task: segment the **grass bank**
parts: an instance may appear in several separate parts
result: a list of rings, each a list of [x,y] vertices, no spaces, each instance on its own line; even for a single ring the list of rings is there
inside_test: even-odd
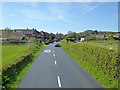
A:
[[[84,43],[96,46],[108,49],[112,48],[114,50],[118,50],[118,46],[120,42],[120,41],[102,41],[104,40],[100,41],[99,40],[97,41],[96,39],[95,41],[81,42],[78,43]]]
[[[24,77],[25,75],[28,71],[36,59],[40,53],[44,48],[44,46],[40,47],[39,45],[36,45],[32,46],[30,49],[29,47],[29,52],[27,52],[27,54],[23,56],[21,56],[23,57],[19,59],[19,58],[16,60],[12,60],[12,61],[8,63],[10,63],[9,65],[11,66],[6,65],[8,64],[3,65],[3,74],[2,72],[3,76],[3,80],[2,85],[3,83],[3,88],[17,88],[17,87],[21,81]]]
[[[100,47],[93,45],[92,45],[85,43],[71,43],[73,42],[66,43],[66,40],[62,40],[64,41],[61,41],[61,45],[62,49],[66,52],[74,59],[88,72],[101,84],[106,88],[118,88],[119,70],[119,64],[118,55],[118,51],[114,50],[112,50]]]
[[[23,55],[27,52],[29,51],[29,47],[25,45],[5,45],[3,46],[2,47],[2,65],[3,65],[9,62],[18,58]]]

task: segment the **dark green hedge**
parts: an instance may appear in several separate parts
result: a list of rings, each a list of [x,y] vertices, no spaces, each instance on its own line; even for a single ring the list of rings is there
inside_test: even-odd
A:
[[[8,84],[9,86],[9,82],[10,83],[15,81],[16,80],[16,76],[19,75],[20,71],[29,63],[32,62],[33,58],[32,60],[33,56],[33,54],[31,53],[27,54],[29,55],[24,56],[22,60],[17,60],[20,61],[14,64],[10,65],[9,65],[6,67],[7,66],[3,67],[2,72],[2,84],[5,88],[9,88]],[[20,59],[20,58],[19,57],[19,59]]]
[[[104,72],[105,75],[107,75],[111,77],[110,79],[113,80],[118,80],[119,78],[120,72],[119,74],[120,59],[119,61],[118,51],[107,49],[96,46],[94,46],[82,43],[83,44],[78,43],[74,43],[70,42],[66,43],[66,40],[62,40],[61,43],[61,45],[64,50],[68,50],[69,51],[75,55],[81,59],[79,60],[82,60],[86,62],[87,63],[88,63],[96,68],[98,68],[98,70],[102,70],[100,71]]]

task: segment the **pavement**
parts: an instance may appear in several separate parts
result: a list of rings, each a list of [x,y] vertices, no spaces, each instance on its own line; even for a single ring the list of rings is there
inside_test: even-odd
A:
[[[100,84],[86,71],[72,58],[65,52],[64,51],[61,47],[54,47],[55,42],[54,44],[47,45],[37,58],[35,62],[34,62],[32,66],[23,79],[20,83],[17,88],[102,88],[104,87]]]

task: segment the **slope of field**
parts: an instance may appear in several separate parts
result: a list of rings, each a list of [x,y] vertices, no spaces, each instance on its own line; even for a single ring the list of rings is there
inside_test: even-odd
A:
[[[3,65],[15,59],[16,59],[21,56],[25,53],[29,51],[28,50],[29,47],[25,45],[6,45],[2,46],[2,65]]]
[[[120,43],[120,41],[89,41],[87,42],[80,42],[78,43],[82,43],[86,44],[84,43],[88,44],[101,47],[108,49],[118,50],[118,43]]]

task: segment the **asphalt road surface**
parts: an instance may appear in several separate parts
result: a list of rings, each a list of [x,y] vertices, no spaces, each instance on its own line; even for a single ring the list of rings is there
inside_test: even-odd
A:
[[[54,44],[49,44],[51,45],[47,45],[38,57],[32,66],[23,79],[18,86],[18,88],[103,88],[103,86],[98,83],[90,74],[86,71],[73,59],[65,52],[60,48],[62,47],[54,47]]]

